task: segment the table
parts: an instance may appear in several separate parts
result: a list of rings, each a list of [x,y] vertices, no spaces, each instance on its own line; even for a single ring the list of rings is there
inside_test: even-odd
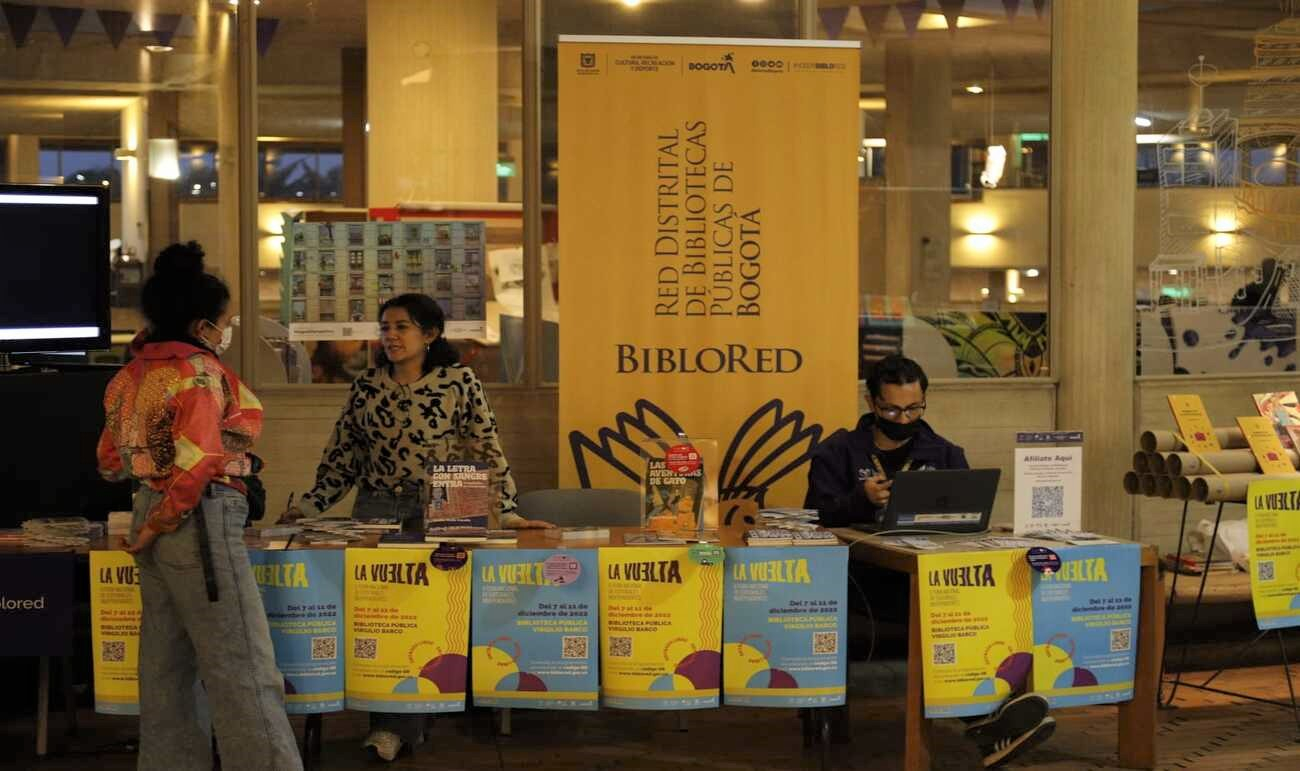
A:
[[[1158,574],[1158,556],[1154,546],[1144,545],[1141,551],[1140,596],[1138,614],[1138,643],[1133,700],[1119,704],[1119,763],[1124,767],[1150,769],[1156,766],[1155,738],[1161,654],[1164,648],[1164,615],[1163,586]],[[918,552],[881,537],[848,528],[835,528],[831,531],[850,546],[850,559],[909,575],[909,613],[907,680],[903,769],[919,771],[931,768],[930,721],[924,717],[920,597],[918,578]],[[971,535],[926,535],[940,545],[970,540]]]

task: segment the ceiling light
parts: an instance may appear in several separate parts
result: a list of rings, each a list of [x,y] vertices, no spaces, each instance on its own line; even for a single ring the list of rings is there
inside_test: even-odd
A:
[[[1008,303],[1015,304],[1019,302],[1019,298],[1014,294],[1008,294],[1006,299]]]
[[[981,296],[985,297],[989,296],[990,292],[989,288],[983,286],[980,291]]]
[[[153,44],[145,45],[145,49],[151,53],[168,53],[173,51],[174,47],[170,45]]]
[[[1151,119],[1144,116],[1136,116],[1133,121],[1137,127],[1148,128],[1152,126],[1152,122]]]
[[[1175,276],[1179,275],[1179,271],[1176,269],[1169,269],[1168,271],[1168,275]]]
[[[970,94],[977,95],[984,93],[984,88],[978,84],[971,84],[966,87],[965,91]]]
[[[641,0],[619,0],[623,5],[628,8],[635,8],[641,4]]]
[[[1030,268],[1024,271],[1024,275],[1029,278],[1037,278],[1040,274],[1039,270],[1035,268]]]

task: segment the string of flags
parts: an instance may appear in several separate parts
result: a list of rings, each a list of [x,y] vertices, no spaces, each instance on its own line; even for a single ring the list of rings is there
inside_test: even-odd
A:
[[[33,29],[39,29],[40,13],[46,14],[64,49],[71,44],[75,34],[103,34],[113,48],[118,50],[129,34],[141,36],[150,44],[170,47],[187,18],[179,14],[147,13],[113,10],[96,10],[88,13],[82,8],[7,2],[0,2],[0,15],[16,48],[23,48],[30,42]],[[262,17],[257,20],[257,48],[260,56],[265,56],[273,41],[279,26],[280,19]]]
[[[863,2],[856,6],[873,44],[879,41],[885,30],[891,8],[897,12],[908,37],[914,36],[918,30],[923,13],[927,10],[927,0],[878,0],[874,2]],[[839,39],[854,5],[820,7],[817,12],[829,39]],[[950,34],[955,35],[967,0],[935,0],[936,9],[944,16]],[[1022,0],[1001,0],[1008,20],[1014,20],[1020,10]],[[1036,16],[1041,19],[1045,11],[1048,0],[1032,0]]]

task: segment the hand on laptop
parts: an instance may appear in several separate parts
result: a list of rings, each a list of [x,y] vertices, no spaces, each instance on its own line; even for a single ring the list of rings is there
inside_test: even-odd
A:
[[[864,483],[864,487],[865,493],[871,503],[878,508],[884,508],[888,503],[890,496],[890,491],[893,481],[882,477],[870,477]]]

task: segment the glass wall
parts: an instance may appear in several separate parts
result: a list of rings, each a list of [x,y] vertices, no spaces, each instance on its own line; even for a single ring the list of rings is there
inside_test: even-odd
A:
[[[1296,305],[1300,298],[1295,254],[1300,246],[1300,178],[1300,108],[1291,79],[1300,48],[1300,22],[1291,3],[1178,1],[1143,7],[1140,13],[1138,114],[1135,118],[1139,157],[1135,220],[1135,270],[1139,375],[1289,372],[1296,370]]]

